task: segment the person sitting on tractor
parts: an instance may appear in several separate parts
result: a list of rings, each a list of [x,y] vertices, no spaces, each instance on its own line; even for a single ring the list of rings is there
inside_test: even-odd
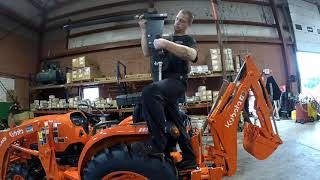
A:
[[[168,40],[163,38],[155,39],[153,43],[156,50],[163,50],[168,61],[168,66],[162,73],[162,80],[155,82],[144,87],[142,94],[142,115],[144,120],[146,120],[151,137],[150,146],[152,153],[163,153],[169,140],[166,137],[166,122],[171,121],[178,127],[180,134],[177,141],[182,151],[182,161],[176,164],[178,169],[187,169],[196,168],[196,159],[191,146],[190,140],[182,121],[178,105],[178,100],[185,95],[187,87],[187,81],[189,69],[189,62],[195,63],[197,60],[196,41],[191,37],[185,33],[192,23],[193,17],[192,12],[185,10],[180,10],[176,16],[174,24],[174,33]],[[150,51],[147,44],[147,39],[146,28],[147,20],[141,18],[139,22],[142,34],[141,43],[144,56],[150,56]]]

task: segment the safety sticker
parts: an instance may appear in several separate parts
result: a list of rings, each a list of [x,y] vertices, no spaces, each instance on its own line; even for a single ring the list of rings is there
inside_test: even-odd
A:
[[[32,132],[33,132],[33,128],[32,125],[30,125],[26,127],[26,131],[27,133]]]
[[[138,132],[148,132],[148,128],[144,127],[143,128],[139,128]]]
[[[38,132],[38,134],[39,142],[43,142],[43,137],[41,132]]]

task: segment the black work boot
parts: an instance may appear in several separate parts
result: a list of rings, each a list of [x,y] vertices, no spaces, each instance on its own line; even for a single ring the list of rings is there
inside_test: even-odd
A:
[[[196,160],[194,159],[184,159],[186,160],[182,160],[182,161],[175,164],[176,168],[179,170],[195,169],[197,168]]]

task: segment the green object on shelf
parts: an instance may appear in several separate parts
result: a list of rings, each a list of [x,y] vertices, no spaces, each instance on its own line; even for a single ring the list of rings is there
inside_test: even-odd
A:
[[[10,108],[13,104],[12,102],[0,102],[0,120],[5,119],[9,118],[8,117],[9,110]]]

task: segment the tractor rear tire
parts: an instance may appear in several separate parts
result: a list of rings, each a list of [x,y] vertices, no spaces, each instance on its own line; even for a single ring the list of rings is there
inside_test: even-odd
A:
[[[100,153],[87,163],[87,165],[84,169],[82,175],[84,180],[103,179],[110,179],[120,177],[124,177],[124,179],[139,179],[162,180],[177,180],[177,175],[176,168],[168,159],[159,157],[151,156],[135,153],[130,151],[126,145],[122,144],[118,144],[109,148],[106,148]]]

